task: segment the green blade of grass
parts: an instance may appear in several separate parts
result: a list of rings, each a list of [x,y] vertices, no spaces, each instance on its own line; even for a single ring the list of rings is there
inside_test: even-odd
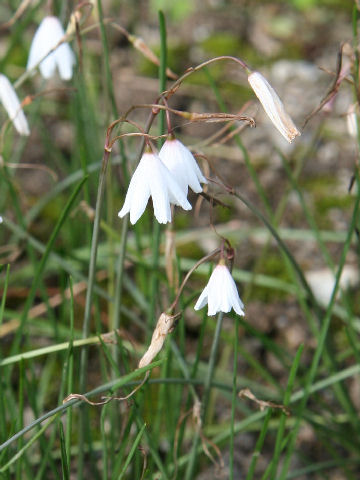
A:
[[[63,480],[70,480],[69,469],[69,459],[67,453],[66,445],[63,427],[61,420],[58,423],[60,439],[61,454],[61,458],[62,474]]]
[[[132,444],[131,449],[124,463],[123,469],[121,471],[119,475],[118,480],[119,480],[123,479],[126,473],[126,471],[134,455],[144,433],[146,426],[145,422],[144,424],[139,431],[133,443]]]

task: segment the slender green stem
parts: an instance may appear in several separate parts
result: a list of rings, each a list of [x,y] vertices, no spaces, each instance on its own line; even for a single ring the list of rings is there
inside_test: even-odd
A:
[[[110,66],[110,57],[108,44],[104,22],[102,6],[102,0],[97,0],[97,4],[98,10],[101,39],[103,48],[105,72],[107,92],[110,98],[112,111],[114,117],[118,118],[116,101],[113,87],[113,83],[112,78]]]
[[[278,429],[277,434],[274,453],[271,463],[271,479],[274,480],[276,479],[278,464],[279,463],[285,429],[286,419],[286,414],[282,411]],[[290,371],[288,382],[284,397],[283,403],[284,407],[288,407],[290,403],[291,394],[300,362],[301,355],[303,350],[304,345],[301,345],[298,350],[296,354],[295,358]]]
[[[272,410],[273,409],[269,408],[264,419],[254,451],[251,459],[250,466],[247,473],[246,480],[251,480],[254,478],[255,470],[266,436],[269,425],[269,422],[272,414]],[[232,430],[234,430],[234,426],[232,426]]]
[[[115,291],[114,298],[113,321],[113,329],[116,330],[120,327],[121,305],[122,299],[122,287],[124,271],[124,265],[126,250],[128,234],[129,217],[130,216],[126,215],[122,222],[122,226],[120,246],[120,252],[119,252],[116,264],[116,272]]]
[[[161,227],[154,216],[153,223],[153,232],[152,255],[152,264],[153,272],[151,277],[150,296],[149,323],[150,327],[155,325],[155,313],[158,294],[158,277],[159,255],[159,249],[161,234]],[[159,93],[163,92],[166,88],[166,76],[167,54],[166,27],[165,18],[163,12],[159,11],[160,49],[159,81]],[[165,120],[165,113],[162,109],[159,114],[159,133],[161,136],[164,132]],[[159,141],[159,148],[161,145],[161,139]]]
[[[88,282],[82,332],[83,338],[89,337],[93,291],[95,280],[98,243],[101,214],[106,178],[106,172],[109,160],[110,152],[107,148],[110,132],[108,132],[102,163],[102,167],[100,172],[96,204],[95,209],[95,214],[89,264]],[[82,479],[83,475],[84,459],[84,446],[86,442],[86,433],[87,423],[86,410],[82,407],[80,415],[79,444],[78,469],[78,478]],[[79,383],[80,392],[84,392],[86,388],[87,378],[88,352],[85,347],[81,352],[80,362]]]
[[[240,323],[239,318],[236,314],[235,318],[234,333],[233,370],[233,389],[232,393],[231,416],[231,429],[229,455],[230,455],[229,462],[229,470],[230,468],[229,476],[230,480],[234,480],[234,451],[235,435],[234,428],[236,407],[237,395],[237,375],[238,367],[239,333],[239,327]]]
[[[209,402],[216,361],[222,325],[224,313],[220,312],[217,318],[217,322],[211,349],[207,372],[204,383],[204,392],[202,401],[201,418],[202,426],[205,423],[207,410]],[[198,456],[197,454],[198,450],[198,445],[200,437],[200,433],[197,429],[195,433],[189,460],[185,476],[185,480],[190,480],[194,477],[194,473]]]
[[[140,429],[133,443],[130,451],[125,461],[122,469],[119,476],[118,475],[118,480],[120,480],[124,478],[127,469],[137,449],[146,427],[145,423]]]
[[[74,344],[74,308],[73,285],[71,276],[69,279],[69,283],[71,295],[70,300],[70,340],[69,342],[66,360],[66,371],[67,383],[66,387],[68,395],[72,393],[74,385],[74,354],[73,350]],[[70,472],[71,466],[71,442],[72,434],[73,412],[71,407],[67,410],[66,421],[65,446],[65,450],[68,454],[68,469]]]

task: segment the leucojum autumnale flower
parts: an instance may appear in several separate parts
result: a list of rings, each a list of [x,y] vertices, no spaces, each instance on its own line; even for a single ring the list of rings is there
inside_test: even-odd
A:
[[[49,53],[64,38],[65,34],[64,30],[58,18],[54,16],[48,16],[43,19],[35,33],[30,49],[27,66],[27,70],[31,70],[42,60],[39,66],[41,75],[47,80],[54,75],[57,67],[60,75],[63,80],[71,80],[73,72],[73,67],[75,63],[75,56],[68,43],[66,42],[61,43],[55,50]]]
[[[239,316],[244,316],[244,305],[239,296],[235,282],[230,272],[223,259],[221,259],[213,271],[207,284],[196,303],[194,309],[197,310],[203,308],[207,303],[208,307],[208,315],[212,316],[219,312],[229,313],[233,309]]]
[[[184,192],[171,173],[162,161],[159,156],[151,151],[150,147],[147,147],[131,179],[124,204],[118,215],[122,217],[130,212],[130,222],[134,225],[143,213],[151,195],[152,198],[154,213],[156,218],[159,223],[167,223],[172,220],[170,204],[181,206],[185,210],[191,210],[191,205],[188,201]]]

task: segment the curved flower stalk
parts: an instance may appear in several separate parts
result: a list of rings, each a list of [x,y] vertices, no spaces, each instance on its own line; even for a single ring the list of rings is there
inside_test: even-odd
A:
[[[286,111],[283,104],[275,91],[264,77],[258,72],[252,72],[248,77],[249,83],[262,105],[265,111],[274,125],[290,144],[296,136],[300,136],[301,134]]]
[[[0,73],[0,100],[4,107],[7,113],[15,128],[20,135],[27,136],[30,134],[28,123],[15,90],[10,82],[6,76]]]
[[[49,53],[65,36],[64,30],[58,18],[54,16],[47,16],[41,22],[34,36],[30,49],[27,66],[27,70],[30,70],[36,66],[40,60],[44,58],[39,65],[41,75],[47,80],[54,75],[57,67],[60,75],[63,80],[71,80],[73,72],[73,67],[75,63],[75,56],[68,43],[64,42],[53,51]]]
[[[159,155],[160,158],[173,175],[187,196],[189,186],[195,193],[199,193],[203,190],[199,182],[207,184],[206,178],[203,175],[194,157],[188,148],[185,146],[171,134],[170,134],[160,150]]]
[[[239,296],[234,279],[233,278],[223,259],[221,259],[219,263],[215,268],[211,275],[208,283],[204,289],[195,305],[194,309],[199,310],[208,304],[208,315],[212,316],[219,312],[229,313],[232,308],[239,316],[244,316],[244,305]]]
[[[159,223],[164,223],[171,222],[171,211],[170,204],[174,204],[180,206],[185,210],[191,210],[191,205],[188,201],[184,192],[168,169],[157,155],[147,149],[143,155],[133,175],[128,189],[123,207],[118,214],[120,218],[130,212],[130,222],[134,225],[144,212],[150,196],[152,197],[154,212],[156,218]]]

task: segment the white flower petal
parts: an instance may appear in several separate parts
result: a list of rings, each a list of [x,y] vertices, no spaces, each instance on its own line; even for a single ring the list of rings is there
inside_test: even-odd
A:
[[[169,170],[173,175],[184,192],[187,196],[188,186],[196,193],[202,192],[202,188],[199,182],[207,183],[207,181],[203,175],[195,159],[189,149],[182,144],[179,140],[172,138],[168,138],[163,145],[159,153],[161,159]]]
[[[248,80],[254,92],[258,98],[267,114],[274,125],[278,130],[286,139],[290,144],[295,137],[301,135],[290,117],[286,112],[283,104],[275,91],[264,77],[258,72],[253,72],[249,75]]]
[[[10,119],[13,123],[16,129],[20,135],[28,136],[30,133],[29,126],[17,95],[15,90],[12,85],[8,79],[5,75],[0,74],[0,100],[4,107]]]
[[[118,215],[122,217],[130,211],[130,220],[133,224],[140,218],[146,207],[150,194],[153,202],[154,214],[159,223],[166,223],[171,221],[171,203],[182,206],[184,209],[188,210],[192,208],[185,195],[169,171],[157,155],[149,152],[145,152],[140,161],[138,166],[133,175],[126,196],[124,204]]]
[[[152,179],[151,177],[150,187],[153,204],[154,212],[155,216],[159,223],[167,223],[171,221],[171,214],[170,201],[168,189],[168,185],[166,181],[162,167],[163,167],[160,160],[157,156],[153,155],[149,162],[151,161],[152,166],[151,170]]]
[[[206,286],[201,294],[194,307],[195,310],[198,310],[204,307],[208,302],[208,287]]]
[[[146,158],[143,156],[131,179],[123,207],[118,214],[119,217],[123,217],[130,212],[130,220],[133,225],[140,218],[146,207],[150,194],[150,189],[147,180],[148,175]]]
[[[52,77],[55,73],[56,68],[56,64],[55,57],[51,54],[47,57],[40,63],[39,68],[41,74],[44,79],[48,79]]]
[[[160,162],[162,175],[166,182],[171,203],[180,206],[185,210],[190,210],[193,208],[187,199],[186,195],[183,190],[179,185],[175,177],[170,172],[164,164],[163,164],[159,158]]]
[[[75,64],[75,56],[68,43],[63,43],[54,53],[56,58],[56,62],[59,70],[60,77],[66,81],[71,79],[73,74],[73,67]]]
[[[30,49],[27,66],[27,70],[34,68],[44,56],[48,54],[52,48],[54,48],[65,35],[64,30],[58,18],[54,16],[47,16],[41,22],[34,36]],[[54,75],[56,67],[58,67],[60,75],[63,80],[67,80],[71,79],[75,62],[75,56],[68,43],[64,42],[56,50],[51,53],[40,63],[39,68],[42,76],[47,79]]]
[[[208,304],[208,315],[212,316],[221,311],[221,312],[228,313],[233,308],[238,315],[244,315],[243,304],[240,298],[234,281],[228,268],[223,264],[218,264],[213,271],[208,283],[199,298],[194,308],[197,310]]]

